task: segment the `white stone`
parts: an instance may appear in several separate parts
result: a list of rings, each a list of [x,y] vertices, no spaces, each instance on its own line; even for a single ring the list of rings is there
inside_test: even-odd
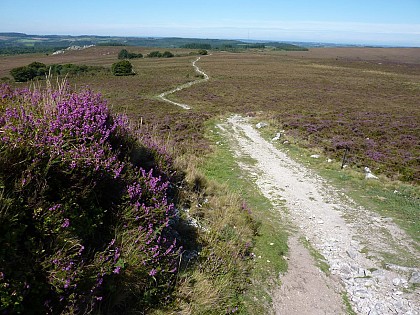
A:
[[[282,134],[281,133],[277,133],[273,139],[272,140],[272,141],[276,141],[279,140]]]
[[[349,257],[353,259],[355,259],[357,256],[357,252],[353,249],[351,248],[346,251],[346,252]]]
[[[419,284],[420,282],[420,272],[413,272],[411,276],[411,277],[408,282],[414,284]]]
[[[371,173],[366,173],[365,178],[368,179],[378,179],[378,177]]]
[[[392,282],[394,286],[396,286],[400,285],[401,281],[401,279],[399,278],[394,278]]]
[[[259,129],[263,128],[268,126],[268,124],[264,122],[260,122],[256,124],[256,128]]]
[[[315,154],[310,156],[312,158],[319,159],[320,157],[320,155],[319,154]]]

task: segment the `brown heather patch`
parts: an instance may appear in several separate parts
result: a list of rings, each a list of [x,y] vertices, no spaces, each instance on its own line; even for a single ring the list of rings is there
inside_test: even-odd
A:
[[[110,75],[83,76],[70,78],[70,82],[78,86],[88,85],[105,96],[115,110],[127,113],[130,117],[147,125],[153,124],[155,129],[165,137],[172,136],[183,150],[202,151],[207,149],[203,136],[203,123],[210,117],[232,113],[264,113],[265,117],[274,118],[279,128],[285,128],[291,136],[324,150],[331,156],[338,158],[342,155],[342,147],[351,144],[351,162],[358,166],[368,165],[374,171],[405,180],[418,181],[420,172],[418,157],[420,153],[420,108],[418,104],[420,70],[419,49],[369,48],[316,48],[306,52],[284,52],[272,51],[237,53],[216,52],[201,59],[197,65],[211,76],[209,81],[175,93],[170,98],[190,105],[193,109],[188,111],[157,100],[156,95],[196,78],[191,63],[196,57],[188,56],[165,59],[148,58],[131,60],[137,75],[128,77],[114,77]],[[31,55],[0,57],[0,77],[8,73],[11,68],[38,61],[48,64],[57,63],[70,63],[109,66],[117,60],[117,54],[123,47],[96,47],[57,56]],[[126,47],[130,52],[146,54],[154,50],[169,50],[176,54],[187,54],[192,50],[152,48]]]
[[[266,54],[235,54],[221,53],[202,60],[200,66],[212,77],[209,82],[177,93],[176,97],[198,110],[207,111],[211,110],[219,114],[259,112],[276,120],[279,128],[286,128],[294,138],[307,141],[310,145],[324,149],[333,157],[339,158],[343,153],[342,148],[347,146],[351,149],[350,162],[358,166],[369,166],[375,171],[384,173],[392,177],[415,181],[419,181],[420,171],[418,157],[420,153],[420,131],[418,123],[420,119],[420,110],[418,99],[418,85],[420,74],[420,64],[379,64],[357,61],[323,59],[298,58],[280,53],[271,52]]]

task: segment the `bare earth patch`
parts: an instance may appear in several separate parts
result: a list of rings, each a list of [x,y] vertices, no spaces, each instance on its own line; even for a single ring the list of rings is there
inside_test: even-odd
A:
[[[314,263],[298,242],[292,237],[290,243],[291,247],[289,269],[291,274],[281,277],[282,287],[272,295],[276,314],[340,314],[344,308],[339,292],[341,285],[346,293],[355,312],[359,314],[419,314],[420,304],[420,293],[412,288],[413,279],[418,277],[420,256],[411,239],[389,218],[384,218],[357,205],[343,193],[328,184],[313,172],[289,158],[285,153],[275,148],[273,144],[262,138],[256,129],[246,119],[235,115],[219,126],[223,133],[230,141],[232,150],[239,157],[251,157],[256,163],[241,166],[255,181],[264,195],[270,199],[275,206],[285,201],[288,213],[279,208],[279,214],[291,223],[299,235],[303,235],[316,250],[324,256],[328,264],[331,275],[329,279],[315,271]],[[403,261],[414,263],[401,266],[386,264],[385,254],[400,256]]]
[[[337,287],[337,283],[320,271],[314,264],[314,260],[310,255],[305,247],[300,243],[296,237],[291,237],[288,243],[289,247],[289,265],[287,274],[281,277],[282,286],[274,292],[274,308],[277,314],[300,315],[304,315],[345,314],[340,293],[341,286]]]

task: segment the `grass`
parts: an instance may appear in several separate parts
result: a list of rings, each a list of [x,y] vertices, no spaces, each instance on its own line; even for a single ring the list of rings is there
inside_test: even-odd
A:
[[[351,305],[350,301],[346,292],[342,292],[342,297],[346,310],[346,314],[349,315],[357,315],[357,314],[353,309]]]
[[[392,181],[381,175],[379,180],[365,180],[365,176],[361,169],[353,168],[349,168],[341,169],[341,160],[335,160],[327,163],[327,157],[314,148],[309,149],[299,144],[300,141],[286,135],[282,139],[287,139],[291,142],[286,145],[280,143],[276,144],[283,150],[287,151],[288,155],[310,168],[313,169],[335,187],[339,187],[347,195],[358,204],[377,213],[382,217],[386,218],[390,217],[398,225],[413,239],[412,245],[417,249],[420,249],[420,187],[397,181]],[[393,253],[389,253],[379,252],[382,260],[387,263],[401,264],[408,266],[416,266],[417,263],[410,253],[402,249],[398,244],[394,244],[394,248],[399,248],[397,252]],[[276,132],[275,122],[270,121],[270,126],[262,130],[262,135],[267,139],[271,139]],[[314,153],[322,155],[317,159],[309,157]],[[375,249],[369,249],[365,247],[363,251],[367,253],[375,251]],[[385,235],[383,236],[389,240],[393,239]]]
[[[330,269],[330,267],[327,262],[325,257],[317,250],[316,250],[306,238],[302,237],[299,239],[302,244],[309,252],[311,256],[315,259],[316,265],[318,268],[328,276],[331,274]]]
[[[195,192],[189,195],[192,216],[208,226],[213,226],[214,233],[199,232],[202,244],[214,249],[215,256],[208,251],[203,253],[201,265],[215,266],[217,257],[227,258],[223,252],[234,253],[235,235],[248,235],[253,241],[253,251],[257,259],[250,261],[254,268],[248,269],[250,264],[233,259],[234,265],[225,264],[234,272],[224,271],[214,276],[214,271],[196,266],[179,278],[179,314],[212,314],[244,305],[239,311],[258,314],[269,305],[269,284],[276,281],[278,273],[286,270],[286,262],[280,257],[287,252],[285,229],[269,201],[259,194],[251,179],[242,174],[227,145],[214,130],[215,117],[232,113],[248,114],[268,119],[278,129],[286,129],[294,139],[299,139],[299,146],[291,145],[284,147],[292,156],[316,169],[332,182],[341,187],[355,200],[385,216],[394,217],[397,223],[404,227],[418,244],[419,238],[419,193],[418,186],[385,180],[382,176],[380,182],[365,182],[361,174],[351,169],[340,170],[339,152],[325,150],[330,144],[324,141],[336,135],[349,133],[349,129],[341,129],[338,123],[342,116],[347,126],[361,117],[360,113],[369,111],[373,121],[387,127],[374,137],[387,146],[401,141],[396,137],[403,132],[418,138],[418,131],[390,126],[393,121],[419,121],[420,117],[417,98],[420,64],[418,49],[316,49],[309,52],[278,52],[216,53],[200,60],[198,66],[211,76],[210,81],[176,93],[171,98],[191,105],[193,110],[187,111],[156,99],[156,95],[192,80],[196,75],[190,63],[197,57],[191,56],[157,60],[152,58],[132,60],[137,76],[115,77],[109,75],[83,76],[71,79],[70,83],[77,88],[86,85],[103,94],[114,111],[127,113],[134,122],[142,122],[142,128],[150,128],[162,138],[170,138],[175,142],[178,155],[188,155],[184,162],[184,169],[188,168],[189,184]],[[125,47],[95,47],[55,56],[40,54],[6,57],[0,57],[0,77],[8,75],[9,69],[36,61],[48,64],[65,63],[96,65],[108,67],[117,60],[118,52]],[[245,219],[238,209],[241,205],[241,198],[245,200],[248,208],[252,209],[252,222],[240,221],[245,230],[237,232],[238,224],[233,222]],[[326,117],[332,124],[317,134],[309,133],[300,127],[306,124],[317,124]],[[335,154],[335,163],[325,163],[323,159],[309,159],[310,153]],[[245,290],[238,281],[253,279],[252,290]],[[154,49],[129,47],[132,52],[146,54]],[[360,134],[354,135],[358,140],[366,138],[367,124]],[[172,50],[177,55],[187,54],[191,50]],[[241,163],[252,164],[253,160],[243,156]],[[417,146],[405,146],[415,156]],[[209,153],[202,165],[200,158]],[[415,172],[418,165],[412,164],[412,168]],[[210,203],[202,204],[207,197]],[[393,177],[398,178],[401,174],[395,173]],[[259,232],[251,235],[254,228]]]
[[[213,153],[207,157],[201,167],[205,176],[210,179],[214,180],[220,184],[228,186],[229,190],[243,198],[252,213],[252,217],[258,222],[258,230],[254,240],[253,254],[254,258],[254,265],[250,277],[252,285],[245,293],[244,299],[247,306],[247,313],[252,314],[262,313],[266,312],[270,305],[270,285],[278,284],[278,279],[279,273],[284,273],[287,268],[287,263],[283,257],[287,252],[287,235],[286,228],[279,218],[280,214],[275,212],[270,201],[261,194],[258,189],[239,167],[235,158],[229,149],[229,145],[223,138],[220,133],[218,128],[215,128],[215,119],[207,124],[207,135],[213,144],[215,144]],[[253,163],[251,159],[247,157],[246,162]]]

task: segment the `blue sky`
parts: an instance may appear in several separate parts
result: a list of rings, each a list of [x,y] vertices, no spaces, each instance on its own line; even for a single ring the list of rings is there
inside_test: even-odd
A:
[[[69,1],[51,0],[0,0],[0,32],[22,32],[30,34],[57,34],[80,35],[84,34],[130,36],[168,36],[214,38],[229,38],[292,41],[317,41],[342,43],[420,46],[420,0],[257,0],[213,0],[201,1],[179,0],[146,0],[126,0],[122,1],[96,0],[73,0]]]

